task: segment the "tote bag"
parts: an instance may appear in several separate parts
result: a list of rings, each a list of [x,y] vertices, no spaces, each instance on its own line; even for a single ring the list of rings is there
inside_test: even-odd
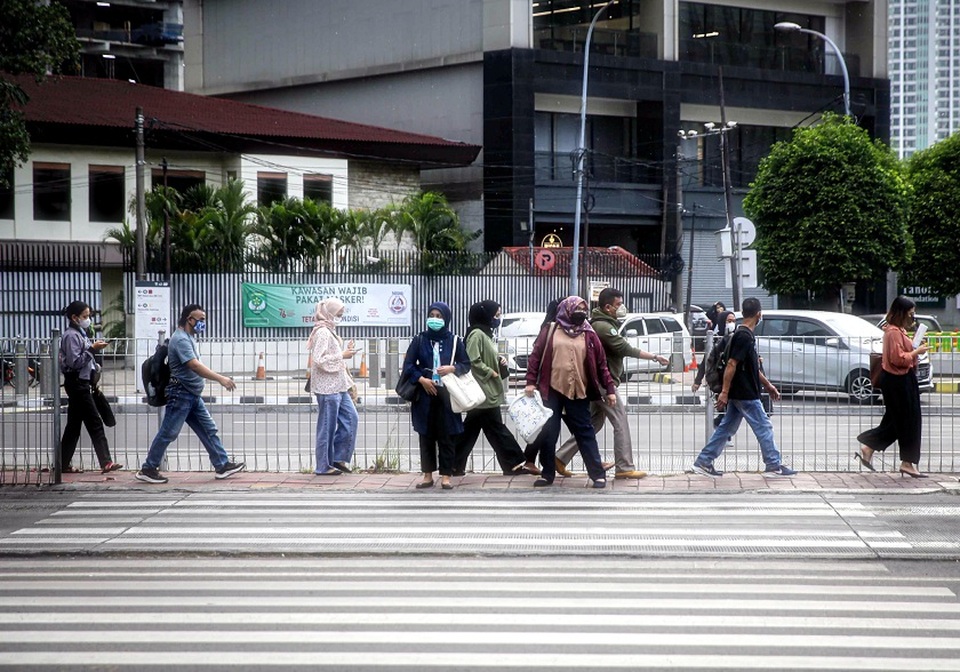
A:
[[[456,413],[466,412],[480,406],[486,399],[486,395],[470,371],[460,376],[453,373],[446,374],[441,377],[441,381],[449,393],[451,408]],[[453,348],[450,365],[454,365],[458,336],[454,336]]]
[[[532,397],[522,394],[513,400],[508,407],[508,412],[518,431],[527,444],[531,444],[536,440],[547,421],[553,415],[553,411],[543,405],[539,391],[535,391]]]

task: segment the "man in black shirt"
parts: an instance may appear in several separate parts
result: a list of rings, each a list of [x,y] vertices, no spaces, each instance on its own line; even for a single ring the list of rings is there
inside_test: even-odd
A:
[[[772,423],[766,414],[760,399],[761,385],[767,390],[773,400],[779,400],[780,394],[776,387],[767,380],[761,368],[753,331],[762,318],[760,301],[755,298],[747,298],[742,305],[743,324],[733,334],[728,358],[723,375],[723,387],[717,399],[716,406],[718,411],[725,411],[724,417],[694,463],[693,472],[717,478],[723,474],[714,468],[713,463],[721,454],[727,442],[738,430],[741,420],[745,418],[757,438],[765,465],[764,476],[788,477],[797,474],[793,470],[781,464],[781,454],[774,440]]]

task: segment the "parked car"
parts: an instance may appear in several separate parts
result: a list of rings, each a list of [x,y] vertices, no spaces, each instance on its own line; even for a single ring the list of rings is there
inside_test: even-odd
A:
[[[845,392],[855,401],[866,401],[878,395],[869,380],[870,352],[882,352],[883,331],[860,317],[849,314],[821,311],[764,310],[762,319],[755,331],[759,351],[766,376],[784,393],[813,390]],[[928,356],[922,356],[918,366],[918,377],[922,391],[933,390],[932,373]]]
[[[918,324],[925,324],[927,328],[928,332],[941,332],[942,328],[936,316],[930,315],[926,315],[916,314],[915,319]],[[864,319],[881,328],[886,324],[886,314],[868,314],[859,316]]]
[[[621,321],[620,333],[635,347],[669,358],[677,351],[685,362],[692,345],[689,332],[677,313],[631,313]],[[518,376],[525,374],[529,357],[545,315],[541,312],[503,314],[501,318],[500,337],[507,340],[508,367],[513,375]],[[627,357],[624,361],[624,370],[627,375],[649,371],[659,371],[665,368],[653,360],[641,360]]]
[[[699,351],[703,351],[705,347],[705,342],[706,334],[708,329],[706,312],[699,305],[691,304],[688,312],[689,316],[690,334],[693,340],[694,347]]]

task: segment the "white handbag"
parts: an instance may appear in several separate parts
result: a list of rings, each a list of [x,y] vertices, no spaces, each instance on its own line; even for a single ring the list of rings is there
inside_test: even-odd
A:
[[[543,405],[539,391],[535,391],[533,397],[521,394],[511,402],[508,408],[508,412],[523,440],[528,444],[532,444],[536,440],[547,421],[553,416],[553,411]]]
[[[477,407],[486,401],[486,395],[470,371],[460,376],[452,372],[441,376],[441,381],[449,393],[452,410],[457,413],[467,412]],[[457,346],[458,336],[454,336],[453,349],[450,365],[454,365]]]

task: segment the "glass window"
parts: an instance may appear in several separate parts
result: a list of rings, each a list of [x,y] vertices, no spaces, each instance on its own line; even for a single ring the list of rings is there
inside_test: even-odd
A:
[[[316,202],[324,202],[332,205],[333,175],[311,174],[303,175],[303,180],[304,198],[308,198]]]
[[[269,206],[286,198],[287,194],[287,176],[285,173],[263,172],[258,172],[257,177],[257,195],[258,203],[262,206]]]
[[[667,333],[667,330],[660,319],[656,318],[645,318],[644,321],[648,335]]]
[[[790,325],[790,321],[785,319],[764,317],[762,321],[756,326],[756,334],[761,336],[770,337],[780,337],[785,336],[789,333]]]
[[[181,194],[185,194],[190,189],[195,186],[206,184],[205,172],[201,171],[181,170],[168,170],[166,177],[167,186],[176,190]],[[164,182],[163,170],[155,168],[152,172],[152,182],[153,186],[162,186]]]
[[[671,317],[662,317],[661,319],[667,331],[674,332],[682,332],[683,328],[677,320]]]
[[[15,215],[14,186],[14,174],[12,168],[6,175],[9,186],[0,186],[0,219],[14,219]]]
[[[89,221],[94,222],[102,222],[121,223],[124,218],[124,197],[125,193],[124,170],[123,166],[111,166],[89,165]]]
[[[644,328],[642,320],[634,320],[625,324],[621,330],[621,334],[625,335],[633,335],[640,336],[644,334]],[[632,330],[635,334],[629,334]]]
[[[61,221],[70,221],[70,185],[71,176],[69,164],[34,162],[33,167],[33,174],[34,220]]]

